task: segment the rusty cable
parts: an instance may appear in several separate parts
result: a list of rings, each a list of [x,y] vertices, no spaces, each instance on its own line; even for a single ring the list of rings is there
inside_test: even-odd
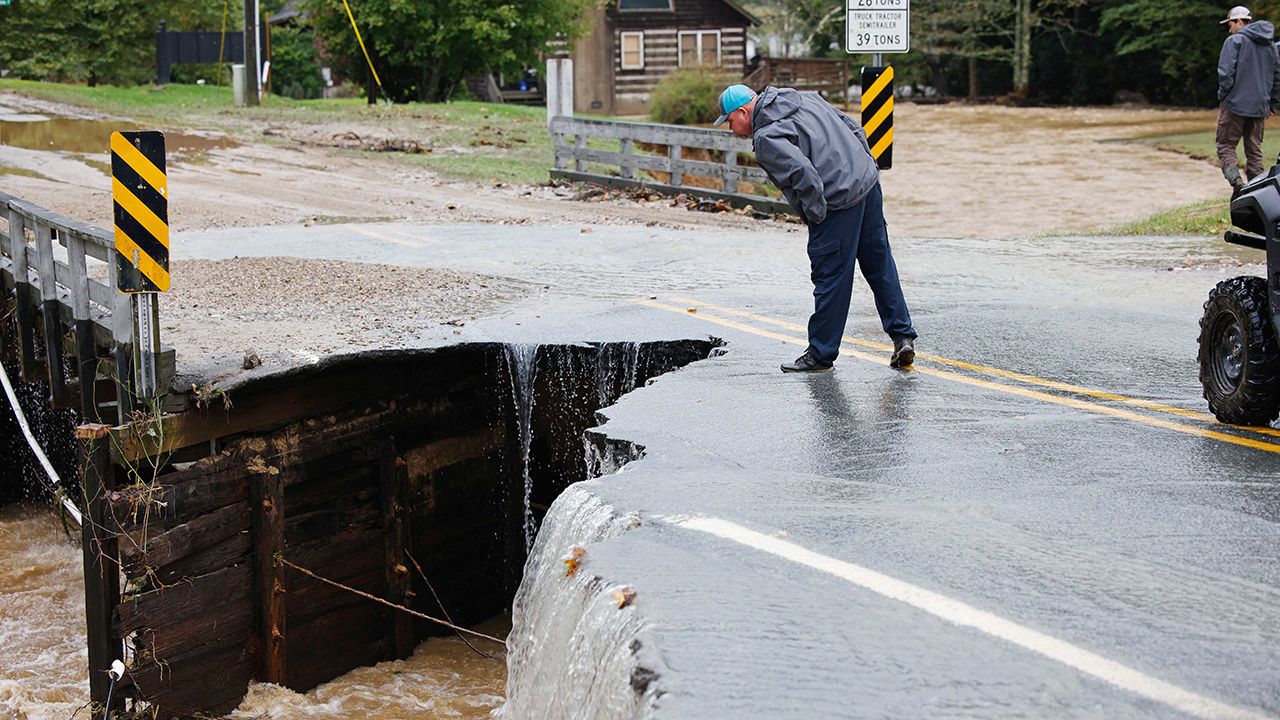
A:
[[[458,626],[450,622],[433,617],[407,607],[392,602],[319,575],[282,557],[277,555],[278,562],[324,583],[349,592],[425,620],[442,625],[460,633],[465,633],[506,646],[504,640],[476,631]]]
[[[404,550],[406,556],[411,562],[431,593],[441,611],[449,622],[453,622],[451,617],[429,579],[428,579],[420,565],[408,550]],[[495,659],[494,656],[488,654],[478,648],[473,644],[461,633],[457,633],[459,638],[474,651],[481,656],[491,660]]]

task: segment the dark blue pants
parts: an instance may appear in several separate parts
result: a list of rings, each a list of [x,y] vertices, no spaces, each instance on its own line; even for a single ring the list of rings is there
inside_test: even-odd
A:
[[[830,212],[822,223],[809,226],[809,252],[811,264],[811,278],[814,285],[815,310],[808,323],[809,349],[814,358],[823,363],[833,363],[837,357],[850,306],[855,264],[860,264],[863,275],[872,291],[884,331],[892,338],[916,337],[889,245],[883,213],[882,191],[878,183],[865,199],[853,207]]]

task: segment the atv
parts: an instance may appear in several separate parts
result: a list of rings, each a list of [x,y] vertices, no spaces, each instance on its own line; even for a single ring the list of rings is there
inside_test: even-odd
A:
[[[1266,277],[1242,276],[1222,281],[1210,293],[1200,324],[1199,347],[1199,375],[1210,410],[1222,423],[1267,426],[1280,414],[1280,299],[1280,163],[1278,159],[1278,164],[1242,187],[1230,201],[1231,228],[1223,234],[1226,242],[1267,251]]]

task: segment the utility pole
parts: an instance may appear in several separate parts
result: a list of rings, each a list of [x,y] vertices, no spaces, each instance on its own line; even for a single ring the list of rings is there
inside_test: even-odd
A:
[[[256,9],[257,0],[244,0],[244,46],[245,68],[245,100],[247,105],[254,106],[259,105],[259,64],[257,56],[257,34],[258,21]]]

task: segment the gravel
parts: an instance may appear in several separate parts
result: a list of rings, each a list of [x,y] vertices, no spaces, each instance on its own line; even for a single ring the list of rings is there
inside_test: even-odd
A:
[[[415,346],[422,335],[439,335],[440,325],[459,326],[527,296],[529,287],[517,281],[438,269],[278,257],[258,257],[223,260],[189,260],[172,262],[173,290],[161,297],[162,341],[178,350],[178,372],[184,384],[219,384],[237,376],[272,372],[319,360],[324,355]]]

